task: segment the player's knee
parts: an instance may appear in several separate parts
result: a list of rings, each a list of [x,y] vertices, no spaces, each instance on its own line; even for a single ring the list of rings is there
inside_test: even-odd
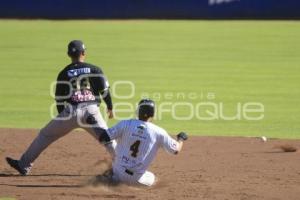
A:
[[[86,123],[92,125],[98,124],[97,123],[97,121],[95,117],[93,116],[95,115],[89,115],[86,119]]]

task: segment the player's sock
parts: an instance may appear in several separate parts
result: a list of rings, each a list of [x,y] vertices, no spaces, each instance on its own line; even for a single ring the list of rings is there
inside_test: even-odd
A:
[[[112,142],[107,143],[104,145],[106,149],[110,154],[112,157],[113,159],[115,157],[115,153],[116,143],[115,141],[110,141]]]

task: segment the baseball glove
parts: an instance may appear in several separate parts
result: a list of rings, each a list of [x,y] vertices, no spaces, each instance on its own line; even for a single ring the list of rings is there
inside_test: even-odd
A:
[[[188,135],[184,132],[179,132],[181,133],[177,134],[177,140],[182,141],[184,141],[188,139]]]

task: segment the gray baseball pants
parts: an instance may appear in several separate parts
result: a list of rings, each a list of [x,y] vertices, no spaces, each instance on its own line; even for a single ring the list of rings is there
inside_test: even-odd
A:
[[[107,125],[102,116],[96,103],[82,103],[74,107],[71,105],[65,108],[63,112],[59,114],[56,118],[52,120],[42,129],[40,131],[38,135],[31,144],[26,151],[21,157],[19,163],[20,167],[25,168],[31,167],[33,163],[44,150],[52,143],[60,138],[64,136],[74,129],[79,128],[83,128],[98,140],[99,136],[94,130],[93,127],[100,127],[107,130]]]

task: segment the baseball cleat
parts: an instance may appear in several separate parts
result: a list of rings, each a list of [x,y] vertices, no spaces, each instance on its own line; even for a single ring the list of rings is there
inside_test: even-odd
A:
[[[21,168],[19,165],[19,161],[17,160],[15,160],[9,157],[6,157],[6,160],[9,165],[16,170],[22,175],[25,176],[29,174],[31,167],[25,168]]]

